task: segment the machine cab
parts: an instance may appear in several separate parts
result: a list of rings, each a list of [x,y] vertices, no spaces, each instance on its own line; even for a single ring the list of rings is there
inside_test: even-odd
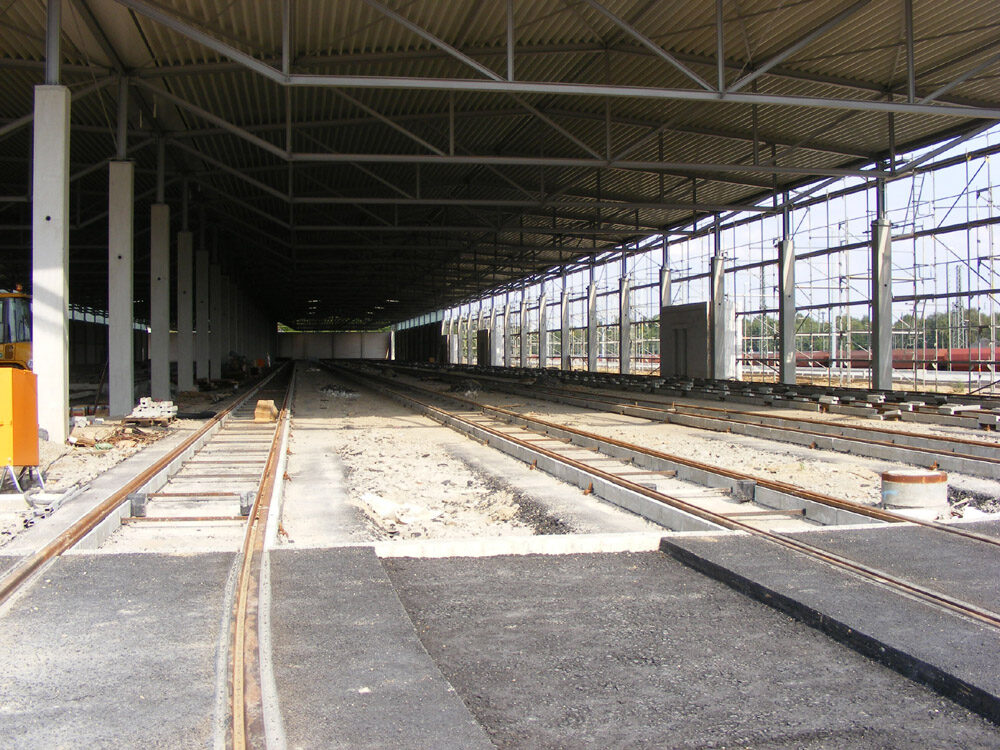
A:
[[[32,366],[31,343],[31,301],[29,296],[19,291],[12,292],[0,291],[0,366],[11,366],[30,370]]]

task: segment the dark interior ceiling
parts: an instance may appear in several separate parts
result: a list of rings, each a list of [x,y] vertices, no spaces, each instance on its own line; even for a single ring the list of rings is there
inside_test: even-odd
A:
[[[102,309],[106,306],[107,162],[116,154],[120,91],[127,90],[127,155],[136,162],[136,313],[144,318],[148,286],[148,207],[155,194],[160,152],[175,229],[181,228],[185,188],[190,227],[277,319],[299,329],[381,326],[544,274],[649,234],[681,232],[696,218],[740,208],[816,179],[906,169],[895,153],[981,129],[1000,119],[1000,4],[993,0],[859,0],[723,0],[717,3],[662,0],[106,0],[62,0],[61,81],[72,89],[70,302]],[[46,1],[0,0],[0,285],[30,278],[30,209],[28,197],[33,86],[44,82]]]

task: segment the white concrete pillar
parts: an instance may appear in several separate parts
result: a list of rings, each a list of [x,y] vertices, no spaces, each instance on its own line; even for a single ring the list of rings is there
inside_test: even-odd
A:
[[[170,400],[170,360],[169,355],[170,333],[169,317],[170,305],[170,212],[169,205],[159,203],[151,205],[150,258],[150,338],[149,342],[151,375],[151,397],[157,400]]]
[[[785,238],[778,242],[779,276],[779,379],[782,384],[794,385],[796,381],[796,349],[795,344],[796,322],[796,311],[794,291],[794,248],[791,238]]]
[[[134,357],[133,258],[134,165],[127,161],[111,161],[109,167],[108,265],[109,283],[109,374],[108,378],[110,416],[117,417],[128,415],[135,406],[134,381]]]
[[[220,266],[213,263],[210,268],[209,299],[209,313],[211,324],[209,363],[210,376],[213,380],[221,378],[222,344],[222,332],[223,328],[222,315],[222,278]]]
[[[721,378],[726,370],[724,338],[725,334],[724,276],[724,260],[719,254],[711,259],[711,317],[711,334],[710,338],[711,348],[712,378]]]
[[[564,289],[562,290],[560,304],[560,338],[561,342],[560,351],[560,369],[565,370],[571,370],[571,362],[570,355],[571,351],[570,340],[569,313],[569,293]]]
[[[624,276],[620,279],[619,298],[619,370],[621,374],[631,374],[631,326],[630,303],[630,286],[628,277]]]
[[[231,349],[230,324],[230,283],[227,276],[222,276],[220,290],[220,307],[219,316],[220,330],[219,332],[221,357],[220,362],[220,369],[228,359]]]
[[[527,307],[527,303],[522,295],[520,314],[520,329],[519,333],[520,339],[520,351],[519,364],[522,369],[528,367],[528,355],[529,357],[528,347],[529,335],[527,322],[528,320]]]
[[[538,301],[538,342],[539,350],[538,367],[544,369],[547,362],[548,340],[547,300],[544,291],[540,295]]]
[[[587,368],[589,372],[596,372],[598,368],[598,332],[597,309],[597,285],[591,281],[588,288],[587,342],[587,350],[588,364]]]
[[[199,380],[210,378],[209,363],[210,354],[209,335],[209,254],[203,243],[196,253],[196,283],[195,298],[196,326],[195,342],[196,376]]]
[[[177,236],[177,282],[176,286],[177,304],[177,391],[182,392],[194,390],[194,336],[193,315],[194,305],[193,282],[193,239],[191,231],[180,231]]]
[[[872,258],[871,262],[872,282],[872,388],[876,390],[892,390],[892,285],[891,262],[891,224],[884,215],[872,224]]]
[[[512,351],[513,339],[510,328],[511,314],[511,306],[508,300],[504,307],[503,318],[504,338],[503,361],[503,366],[508,367],[513,367],[512,356]]]
[[[672,301],[671,274],[670,269],[665,267],[660,269],[660,306],[665,307],[670,306]]]
[[[229,351],[239,353],[238,342],[238,302],[239,292],[238,287],[234,280],[230,279],[228,290],[228,329]]]
[[[470,365],[476,364],[476,347],[477,331],[471,311],[467,317],[467,363]]]
[[[38,393],[45,396],[38,399],[38,424],[53,442],[63,445],[69,433],[68,318],[69,177],[70,93],[68,88],[60,85],[35,86],[32,182],[32,368],[37,377]]]

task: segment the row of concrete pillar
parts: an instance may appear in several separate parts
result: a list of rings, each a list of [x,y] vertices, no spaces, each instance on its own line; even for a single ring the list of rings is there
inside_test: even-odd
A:
[[[162,160],[157,200],[150,213],[150,329],[151,397],[160,400],[171,399],[170,362],[177,361],[177,391],[193,390],[197,379],[221,378],[223,362],[233,350],[253,360],[270,359],[276,350],[276,323],[261,312],[212,258],[203,236],[197,249],[184,212],[183,229],[176,234],[177,274],[173,282],[178,309],[175,355],[171,356],[170,305],[171,214],[163,197]],[[44,84],[35,90],[32,227],[33,367],[39,379],[39,423],[53,441],[63,442],[68,434],[69,412],[68,329],[69,171],[70,95],[68,87]],[[134,164],[121,158],[109,162],[108,261],[108,377],[110,414],[115,417],[130,413],[135,404],[134,353]]]
[[[876,390],[892,390],[891,309],[891,223],[886,219],[884,181],[877,184],[878,219],[872,224],[872,361],[872,387]],[[778,380],[783,384],[794,385],[796,381],[796,351],[795,344],[797,313],[795,302],[794,249],[787,211],[782,215],[782,237],[776,244],[778,253],[779,343]],[[720,226],[717,222],[714,231],[714,249],[710,269],[710,359],[713,373],[719,377],[731,370],[726,360],[729,355],[721,340],[728,330],[725,324],[726,315],[725,272]],[[519,310],[513,312],[509,303],[503,309],[503,346],[490,361],[481,364],[527,367],[529,360],[528,303],[522,298]],[[631,338],[630,279],[624,275],[619,282],[619,370],[623,375],[631,372]],[[587,294],[587,334],[588,371],[596,371],[598,363],[597,285],[591,281]],[[475,340],[471,331],[483,329],[483,313],[481,309],[475,323],[472,314],[448,321],[447,332],[459,338],[464,324],[468,339],[468,363],[477,362]],[[563,289],[559,308],[561,338],[560,369],[570,370],[569,339],[569,295]],[[538,301],[538,321],[539,367],[545,367],[549,329],[547,299],[544,290]],[[664,262],[660,271],[659,294],[661,307],[669,306],[672,300],[668,248],[665,237]],[[510,322],[513,315],[519,315],[520,357],[514,362]],[[490,312],[488,330],[495,335],[495,312]],[[454,362],[460,360],[457,349],[451,356]]]

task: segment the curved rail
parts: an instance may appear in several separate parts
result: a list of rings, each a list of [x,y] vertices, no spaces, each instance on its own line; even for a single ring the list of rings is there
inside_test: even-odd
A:
[[[254,663],[257,644],[256,631],[259,601],[252,597],[252,592],[257,590],[271,499],[277,477],[284,426],[289,417],[289,408],[292,389],[291,384],[285,393],[276,423],[274,437],[258,489],[248,517],[240,553],[241,562],[236,591],[234,621],[230,650],[231,681],[232,750],[244,750],[248,745],[250,726],[262,713],[260,682],[249,667]]]

